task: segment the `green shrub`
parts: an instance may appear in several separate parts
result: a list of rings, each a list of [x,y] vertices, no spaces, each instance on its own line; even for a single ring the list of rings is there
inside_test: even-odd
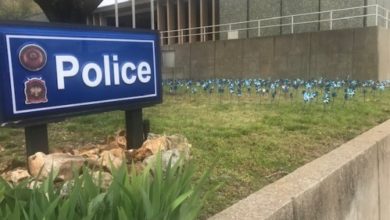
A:
[[[113,171],[113,181],[109,188],[104,190],[93,178],[88,168],[83,168],[83,175],[65,184],[55,185],[54,180],[55,174],[51,174],[42,184],[33,184],[32,180],[25,181],[15,186],[11,186],[4,180],[0,178],[0,219],[52,220],[86,219],[118,220],[187,220],[196,219],[209,192],[203,192],[202,187],[208,177],[209,171],[199,180],[195,184],[193,178],[195,170],[191,162],[181,166],[179,162],[166,169],[162,168],[161,155],[153,167],[148,167],[138,174],[133,167],[129,175],[126,165]]]

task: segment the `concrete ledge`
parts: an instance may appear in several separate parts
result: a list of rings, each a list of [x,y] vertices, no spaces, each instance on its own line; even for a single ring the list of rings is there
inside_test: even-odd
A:
[[[278,220],[284,219],[303,220],[326,219],[381,220],[390,219],[390,120],[344,144],[337,149],[301,167],[292,173],[242,200],[232,206],[210,218],[210,220]]]

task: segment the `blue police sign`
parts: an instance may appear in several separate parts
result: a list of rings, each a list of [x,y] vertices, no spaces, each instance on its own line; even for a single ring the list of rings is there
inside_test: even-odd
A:
[[[159,57],[160,52],[158,34],[150,31],[129,31],[121,29],[111,29],[76,27],[56,27],[45,25],[0,24],[0,106],[0,123],[5,124],[50,119],[92,112],[99,112],[111,110],[141,108],[161,102],[161,79]]]

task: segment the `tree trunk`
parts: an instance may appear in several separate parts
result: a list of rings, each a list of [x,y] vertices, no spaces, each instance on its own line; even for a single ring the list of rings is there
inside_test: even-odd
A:
[[[81,24],[85,24],[87,17],[93,13],[93,12],[103,0],[34,0],[41,8],[49,20],[51,22],[74,23]]]

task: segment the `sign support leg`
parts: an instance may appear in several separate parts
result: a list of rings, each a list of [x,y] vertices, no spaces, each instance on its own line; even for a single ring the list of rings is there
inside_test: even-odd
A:
[[[127,148],[128,149],[136,149],[141,147],[143,143],[143,125],[142,112],[142,108],[138,108],[140,109],[129,110],[125,111],[126,130]]]
[[[50,153],[49,152],[48,138],[47,125],[48,124],[42,124],[40,125],[36,125],[25,127],[25,139],[26,145],[27,157],[28,157],[38,152],[42,152],[46,154]]]

